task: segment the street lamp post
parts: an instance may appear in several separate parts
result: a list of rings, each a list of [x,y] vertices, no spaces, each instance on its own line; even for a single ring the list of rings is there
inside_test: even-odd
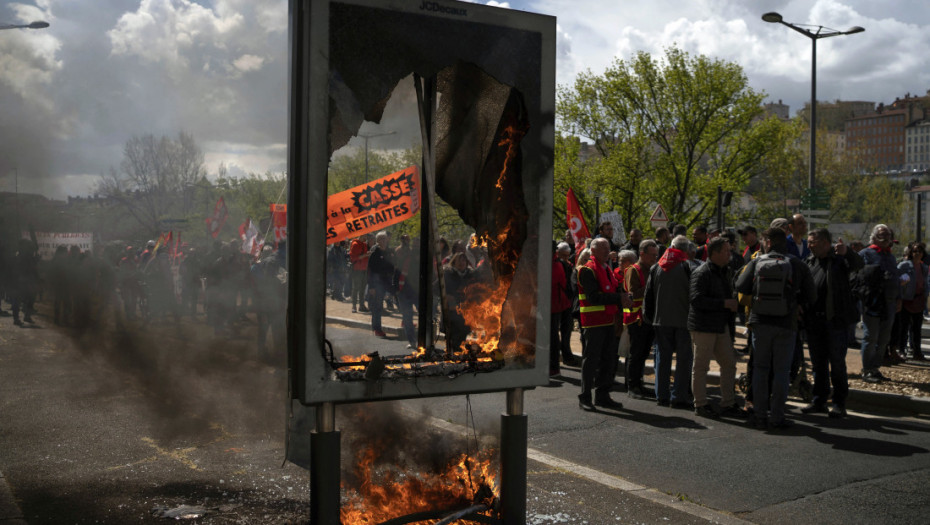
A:
[[[812,193],[815,186],[816,138],[816,45],[818,39],[863,32],[864,28],[856,25],[845,31],[840,31],[820,26],[790,23],[783,21],[782,15],[776,12],[770,12],[762,15],[762,20],[771,23],[780,23],[810,38],[812,42],[811,83],[810,126],[810,151],[809,174],[809,187]]]
[[[49,23],[44,21],[35,21],[28,24],[0,24],[0,30],[13,29],[41,29],[49,27]]]
[[[366,182],[370,180],[369,173],[369,166],[368,147],[369,139],[372,138],[390,135],[397,133],[391,130],[390,132],[381,133],[365,134],[359,134],[358,136],[364,138],[365,160],[365,178]]]

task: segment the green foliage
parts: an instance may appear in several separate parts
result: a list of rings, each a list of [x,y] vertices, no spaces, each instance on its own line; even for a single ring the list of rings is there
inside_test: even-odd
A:
[[[751,89],[740,65],[699,55],[695,57],[672,46],[661,63],[642,51],[627,61],[619,59],[600,76],[589,71],[578,76],[572,88],[560,87],[558,105],[560,134],[587,137],[593,140],[599,157],[585,163],[583,170],[568,167],[556,160],[556,189],[567,184],[567,174],[585,171],[586,190],[605,195],[606,204],[619,211],[627,227],[649,228],[648,219],[656,203],[661,204],[673,221],[690,225],[708,221],[713,216],[718,184],[725,191],[740,191],[768,166],[785,162],[777,153],[783,146],[787,125],[776,119],[763,119],[762,94]]]

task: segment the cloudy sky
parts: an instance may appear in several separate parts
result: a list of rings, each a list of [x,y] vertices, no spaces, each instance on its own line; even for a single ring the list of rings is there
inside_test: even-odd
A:
[[[58,197],[90,194],[97,177],[119,164],[127,138],[147,134],[175,136],[181,129],[192,134],[204,150],[209,173],[223,161],[233,174],[284,170],[287,126],[287,0],[0,0],[0,25],[48,20],[47,30],[0,30],[0,191],[12,191],[17,177],[20,191]],[[570,84],[579,71],[602,72],[616,57],[627,58],[640,49],[660,56],[671,43],[689,51],[736,62],[743,67],[753,87],[767,93],[769,101],[783,100],[795,112],[810,96],[810,40],[782,25],[762,22],[763,12],[779,11],[787,22],[820,25],[842,30],[858,24],[867,32],[818,41],[818,98],[888,102],[907,93],[923,95],[930,89],[930,11],[923,0],[530,0],[482,3],[557,16],[558,20],[558,84]],[[377,138],[378,148],[404,148],[399,135]]]

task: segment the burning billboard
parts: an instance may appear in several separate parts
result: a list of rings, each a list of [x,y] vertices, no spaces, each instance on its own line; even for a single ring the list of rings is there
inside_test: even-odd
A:
[[[293,399],[309,405],[499,391],[548,383],[548,325],[554,113],[555,20],[551,17],[456,2],[354,0],[299,2],[291,2],[292,65],[289,170],[291,177],[288,215],[289,296],[289,348]],[[355,225],[327,216],[327,202],[339,195],[339,214],[351,217],[371,215],[372,196],[390,201],[396,197],[384,179],[398,179],[420,199],[407,207],[416,239],[404,261],[404,270],[385,280],[383,296],[398,296],[397,308],[409,307],[401,322],[404,332],[395,340],[383,336],[380,294],[370,328],[339,324],[337,305],[327,298],[326,242],[353,238]],[[368,137],[393,134],[418,148],[419,164],[393,172],[368,173]],[[365,137],[366,178],[359,187],[382,188],[357,195],[328,176],[332,161],[352,148],[356,138]],[[444,209],[472,234],[466,250],[470,267],[455,273],[454,256],[445,267],[435,244],[450,224],[436,219]],[[365,134],[364,130],[382,131],[387,119],[398,131]],[[372,254],[381,240],[365,245]],[[369,278],[369,290],[383,288]],[[398,292],[407,287],[407,302]],[[471,275],[463,285],[458,275]]]

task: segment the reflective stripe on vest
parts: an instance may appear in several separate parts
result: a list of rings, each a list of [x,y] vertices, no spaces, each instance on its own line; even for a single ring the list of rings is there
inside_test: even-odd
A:
[[[642,318],[642,310],[643,298],[633,299],[633,305],[629,308],[624,308],[623,313],[623,324],[628,325],[640,322]],[[642,287],[645,287],[645,281],[642,269],[638,264],[631,265],[636,271],[639,277],[640,283]]]
[[[579,307],[581,326],[584,328],[591,328],[601,326],[612,325],[618,310],[617,305],[590,304],[579,278]],[[589,268],[594,272],[602,292],[607,293],[616,292],[617,286],[617,281],[609,271],[602,266],[598,265],[593,258],[585,266]]]

